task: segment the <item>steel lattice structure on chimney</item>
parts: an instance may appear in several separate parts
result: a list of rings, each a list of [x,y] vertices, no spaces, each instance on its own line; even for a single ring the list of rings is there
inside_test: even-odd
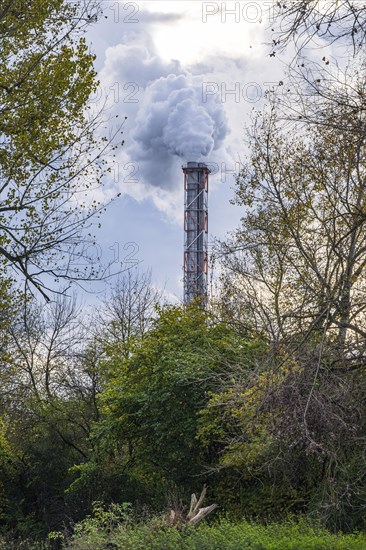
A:
[[[183,167],[184,176],[185,204],[184,226],[185,234],[184,259],[184,303],[188,304],[199,297],[205,305],[207,298],[208,270],[208,176],[210,171],[204,163],[188,162],[186,167]]]

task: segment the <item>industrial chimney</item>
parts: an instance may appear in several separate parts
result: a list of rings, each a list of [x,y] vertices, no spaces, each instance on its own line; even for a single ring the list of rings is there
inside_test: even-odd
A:
[[[184,303],[188,304],[197,298],[201,299],[204,306],[207,301],[208,261],[208,176],[210,172],[205,163],[188,162],[186,167],[182,167],[184,175],[185,203],[184,226],[185,234],[184,257]]]

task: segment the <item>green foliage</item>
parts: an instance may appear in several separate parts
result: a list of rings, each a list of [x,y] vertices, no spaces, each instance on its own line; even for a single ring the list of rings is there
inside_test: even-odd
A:
[[[68,502],[65,496],[65,492],[72,479],[68,472],[71,466],[80,461],[80,454],[70,443],[76,441],[70,424],[62,423],[55,410],[50,407],[40,407],[33,403],[31,410],[13,415],[11,424],[8,428],[7,436],[11,442],[13,451],[12,460],[12,476],[7,475],[8,513],[3,519],[6,526],[14,530],[16,535],[24,537],[43,538],[49,531],[63,526],[66,514],[72,514],[78,518],[79,503]]]
[[[42,538],[51,530],[64,528],[68,518],[81,519],[89,509],[80,501],[65,493],[73,479],[69,469],[86,461],[90,444],[88,437],[91,422],[96,413],[94,399],[94,374],[91,370],[90,358],[80,354],[80,336],[74,308],[61,303],[35,305],[29,300],[21,304],[16,315],[17,303],[8,309],[7,327],[4,322],[5,352],[1,366],[0,410],[2,419],[1,446],[3,459],[0,475],[0,529],[9,530],[16,536]]]
[[[101,502],[93,502],[92,513],[74,527],[74,532],[70,546],[72,548],[86,549],[91,548],[95,549],[108,548],[108,544],[112,542],[112,539],[114,530],[119,529],[131,523],[131,507],[129,503],[117,504],[111,504],[107,509]],[[52,532],[48,539],[54,539],[58,537],[56,532],[53,536]]]
[[[257,550],[362,550],[366,543],[366,536],[362,534],[348,535],[331,535],[328,531],[305,521],[264,525],[243,521],[236,523],[222,520],[211,525],[203,524],[195,528],[186,526],[179,530],[173,527],[168,526],[162,518],[155,518],[145,522],[131,522],[124,516],[122,507],[122,522],[118,517],[118,513],[105,511],[101,513],[100,508],[95,518],[89,518],[76,526],[76,533],[64,547],[77,550],[86,550],[91,548],[101,550],[113,547],[129,550],[136,550],[148,548],[154,550],[173,550],[177,549],[198,550],[238,550],[239,548]]]
[[[216,455],[216,467],[221,476],[214,480],[218,485],[216,490],[218,502],[224,502],[226,508],[240,515],[244,513],[248,517],[260,517],[270,519],[286,518],[290,512],[303,511],[309,487],[313,486],[319,468],[314,464],[313,475],[305,480],[303,473],[310,462],[295,449],[292,455],[292,463],[285,466],[282,460],[285,445],[274,435],[272,418],[282,411],[266,407],[265,401],[283,382],[290,368],[295,369],[294,365],[286,364],[276,370],[263,370],[254,374],[251,370],[245,378],[239,371],[229,379],[223,387],[221,392],[210,392],[207,406],[200,411],[198,435],[203,444],[217,447],[221,441],[220,450]],[[232,494],[237,497],[230,496],[229,486]]]
[[[26,280],[40,289],[41,282],[38,275],[53,265],[52,275],[56,278],[65,274],[65,258],[73,260],[73,250],[81,238],[81,230],[86,221],[100,207],[94,202],[83,202],[78,198],[83,190],[83,197],[91,187],[99,184],[104,169],[100,154],[105,144],[93,138],[98,122],[88,110],[88,98],[98,85],[93,65],[94,56],[89,50],[84,34],[86,28],[95,17],[97,4],[93,2],[81,3],[64,0],[7,0],[1,4],[0,21],[0,169],[1,195],[0,222],[0,253],[3,266],[10,266],[18,270]]]
[[[148,334],[135,342],[130,356],[112,355],[105,370],[111,374],[101,397],[101,418],[95,426],[93,443],[96,450],[92,463],[99,464],[99,469],[82,466],[80,482],[84,483],[86,471],[91,473],[95,481],[105,479],[110,486],[116,478],[120,479],[120,495],[114,491],[109,493],[115,499],[134,500],[142,495],[147,501],[164,504],[167,493],[177,491],[180,496],[201,486],[205,468],[212,461],[213,447],[201,443],[198,437],[198,415],[207,403],[209,396],[219,377],[235,363],[239,362],[244,370],[249,368],[250,362],[260,346],[258,342],[237,336],[223,324],[212,323],[206,313],[196,303],[188,308],[172,307],[162,309]],[[72,487],[77,488],[78,480]]]
[[[8,429],[7,424],[10,422],[4,418],[0,418],[0,522],[8,520],[12,512],[12,490],[14,489],[15,467],[15,461],[16,457],[14,449],[10,443],[8,437]]]

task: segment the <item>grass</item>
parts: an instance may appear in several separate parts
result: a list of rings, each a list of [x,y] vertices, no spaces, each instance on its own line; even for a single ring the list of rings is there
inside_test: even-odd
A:
[[[366,533],[360,533],[344,535],[340,534],[334,535],[321,528],[312,526],[306,521],[293,522],[263,526],[259,524],[243,521],[239,523],[233,523],[223,519],[211,525],[205,524],[195,527],[185,527],[178,529],[167,525],[163,520],[156,519],[145,523],[132,525],[125,522],[116,525],[111,529],[105,529],[91,528],[85,524],[63,548],[78,550],[102,550],[106,549],[137,550],[264,550],[366,550]]]

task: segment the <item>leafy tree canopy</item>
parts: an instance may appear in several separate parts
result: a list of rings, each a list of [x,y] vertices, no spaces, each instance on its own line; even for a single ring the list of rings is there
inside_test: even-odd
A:
[[[82,270],[74,261],[84,254],[81,242],[81,229],[100,206],[94,201],[85,202],[85,197],[92,188],[98,186],[104,169],[100,158],[102,142],[97,142],[94,136],[100,120],[87,109],[88,98],[98,84],[93,66],[94,56],[89,50],[84,34],[87,27],[98,16],[95,2],[71,2],[67,0],[5,0],[0,7],[0,250],[3,264],[9,265],[40,290],[43,284],[39,276],[45,273],[53,279],[91,276],[90,269]]]

